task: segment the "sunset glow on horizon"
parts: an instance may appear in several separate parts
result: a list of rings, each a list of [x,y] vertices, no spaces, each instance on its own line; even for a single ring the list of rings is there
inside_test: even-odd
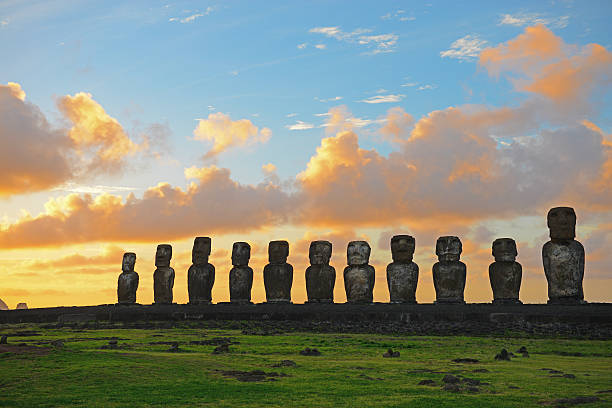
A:
[[[577,215],[576,237],[585,247],[584,296],[588,302],[612,302],[612,38],[609,30],[612,8],[606,1],[515,2],[508,6],[493,2],[350,2],[177,2],[79,3],[62,1],[0,2],[0,187],[0,298],[11,308],[22,301],[33,307],[114,304],[123,252],[135,252],[139,284],[137,303],[152,303],[155,249],[158,243],[173,244],[174,302],[187,303],[187,275],[194,236],[212,237],[211,263],[217,268],[212,302],[228,301],[232,242],[250,242],[254,303],[265,300],[262,272],[269,240],[289,240],[289,262],[294,267],[293,303],[306,301],[305,277],[310,241],[324,239],[333,243],[332,266],[336,268],[335,302],[346,301],[342,276],[348,241],[367,240],[372,248],[370,263],[376,269],[374,301],[389,301],[385,269],[391,261],[390,238],[397,233],[416,237],[415,261],[420,267],[417,302],[428,303],[435,299],[431,268],[436,261],[436,237],[456,234],[463,243],[462,261],[467,265],[466,302],[491,302],[492,296],[488,272],[494,238],[515,238],[523,274],[520,299],[525,303],[545,303],[548,297],[540,249],[549,238],[545,215],[550,207],[573,206]]]

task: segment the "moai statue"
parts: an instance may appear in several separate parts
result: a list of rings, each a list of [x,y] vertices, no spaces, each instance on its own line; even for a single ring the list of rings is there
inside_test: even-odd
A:
[[[305,273],[307,294],[308,298],[308,303],[333,303],[333,294],[336,277],[336,273],[335,268],[329,265],[332,252],[332,244],[328,241],[314,241],[310,243],[309,254],[309,258],[311,266],[307,268]]]
[[[206,303],[207,304],[211,303],[212,296],[211,293],[215,278],[215,269],[213,265],[208,262],[211,251],[211,238],[207,237],[195,237],[192,253],[192,264],[188,271],[188,285],[189,303],[192,304]]]
[[[250,258],[250,252],[251,248],[249,244],[245,242],[234,242],[232,250],[232,260],[233,268],[230,270],[229,277],[230,303],[251,303],[251,292],[253,281],[253,271],[248,265]]]
[[[519,304],[523,303],[519,299],[519,294],[522,275],[522,269],[521,264],[515,261],[516,257],[518,253],[515,241],[510,238],[497,238],[492,245],[492,254],[496,260],[489,267],[489,276],[493,294],[493,304],[500,304],[512,303]]]
[[[585,254],[582,244],[574,239],[575,235],[576,215],[573,208],[567,207],[555,207],[548,212],[547,221],[551,240],[543,246],[542,251],[543,265],[548,284],[549,303],[584,303],[583,287],[582,283],[584,274]]]
[[[170,262],[172,255],[172,247],[168,244],[159,244],[157,248],[155,260],[155,264],[157,268],[154,273],[154,303],[159,304],[169,304],[173,303],[173,289],[175,274],[174,270],[170,266]]]
[[[406,235],[397,235],[392,237],[391,242],[391,249],[393,262],[387,266],[387,280],[390,296],[390,303],[416,303],[416,297],[415,295],[418,281],[419,269],[417,264],[413,262],[413,257],[415,249],[415,240],[412,236]]]
[[[267,303],[291,303],[291,292],[293,277],[293,267],[286,262],[289,252],[289,245],[287,241],[271,241],[268,248],[269,258],[269,263],[265,266],[263,271],[264,283],[266,294],[266,299]]]
[[[134,304],[136,301],[136,294],[139,282],[139,275],[134,270],[136,259],[136,254],[129,252],[123,254],[122,271],[118,278],[117,295],[119,304]]]
[[[371,303],[373,300],[373,291],[375,279],[375,271],[374,267],[368,264],[371,250],[369,244],[364,241],[352,241],[348,243],[347,252],[347,261],[348,265],[343,272],[347,302],[352,303]]]
[[[439,260],[433,267],[433,277],[436,294],[436,299],[435,303],[457,303],[464,304],[464,290],[466,282],[466,265],[459,260],[462,249],[462,245],[460,239],[455,236],[444,236],[438,238],[436,245],[436,254]]]

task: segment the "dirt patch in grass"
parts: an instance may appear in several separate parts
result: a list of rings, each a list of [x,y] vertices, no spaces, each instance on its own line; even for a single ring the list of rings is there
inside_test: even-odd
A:
[[[234,378],[238,380],[238,381],[247,382],[275,381],[278,377],[287,377],[288,375],[283,373],[271,372],[267,373],[261,370],[244,371],[230,370],[226,371],[222,370],[213,370],[219,373],[223,376],[227,378]]]
[[[46,347],[42,347],[23,345],[6,344],[2,344],[0,347],[0,354],[4,353],[8,353],[18,355],[26,354],[45,355],[49,353],[53,349]]]

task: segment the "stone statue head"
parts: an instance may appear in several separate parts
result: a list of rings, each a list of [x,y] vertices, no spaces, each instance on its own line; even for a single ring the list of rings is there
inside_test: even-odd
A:
[[[576,215],[574,209],[570,207],[556,207],[549,210],[547,217],[547,222],[551,239],[568,240],[573,240],[575,236]]]
[[[286,262],[289,254],[289,242],[282,240],[277,241],[270,241],[268,249],[269,258],[269,262],[273,264],[281,264]]]
[[[513,239],[509,238],[497,238],[492,244],[492,254],[497,262],[514,262],[518,253],[516,243]]]
[[[122,271],[125,272],[130,272],[134,271],[134,268],[136,260],[136,254],[131,252],[127,252],[129,253],[124,253],[122,263]]]
[[[438,257],[439,261],[459,261],[462,250],[462,244],[459,238],[455,236],[443,236],[438,238],[436,245],[436,254]]]
[[[309,257],[311,265],[327,265],[329,264],[332,252],[332,244],[328,241],[320,240],[318,241],[312,241],[310,245],[309,252]]]
[[[369,245],[366,241],[352,241],[348,243],[347,252],[347,261],[348,265],[364,265],[368,264],[370,255],[371,249]]]
[[[232,250],[232,266],[247,266],[249,262],[250,258],[250,254],[251,248],[249,244],[245,242],[234,242]]]
[[[168,244],[161,244],[157,246],[155,261],[155,265],[158,267],[170,267],[170,262],[172,255],[172,246]]]
[[[412,262],[415,249],[415,240],[413,236],[407,235],[396,235],[391,238],[391,246],[392,258],[394,262],[405,262],[407,263]]]
[[[195,265],[200,265],[207,264],[211,251],[211,237],[196,237],[194,241],[192,253],[192,263]]]

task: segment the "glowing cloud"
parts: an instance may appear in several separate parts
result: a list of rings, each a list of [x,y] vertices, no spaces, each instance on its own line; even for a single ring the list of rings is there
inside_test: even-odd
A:
[[[208,119],[200,119],[193,133],[196,140],[212,141],[213,145],[212,149],[208,151],[204,157],[206,159],[211,158],[228,149],[233,147],[256,143],[264,143],[268,141],[271,135],[271,130],[267,128],[262,128],[261,131],[248,119],[241,119],[236,121],[232,121],[229,115],[220,112],[209,114]]]

